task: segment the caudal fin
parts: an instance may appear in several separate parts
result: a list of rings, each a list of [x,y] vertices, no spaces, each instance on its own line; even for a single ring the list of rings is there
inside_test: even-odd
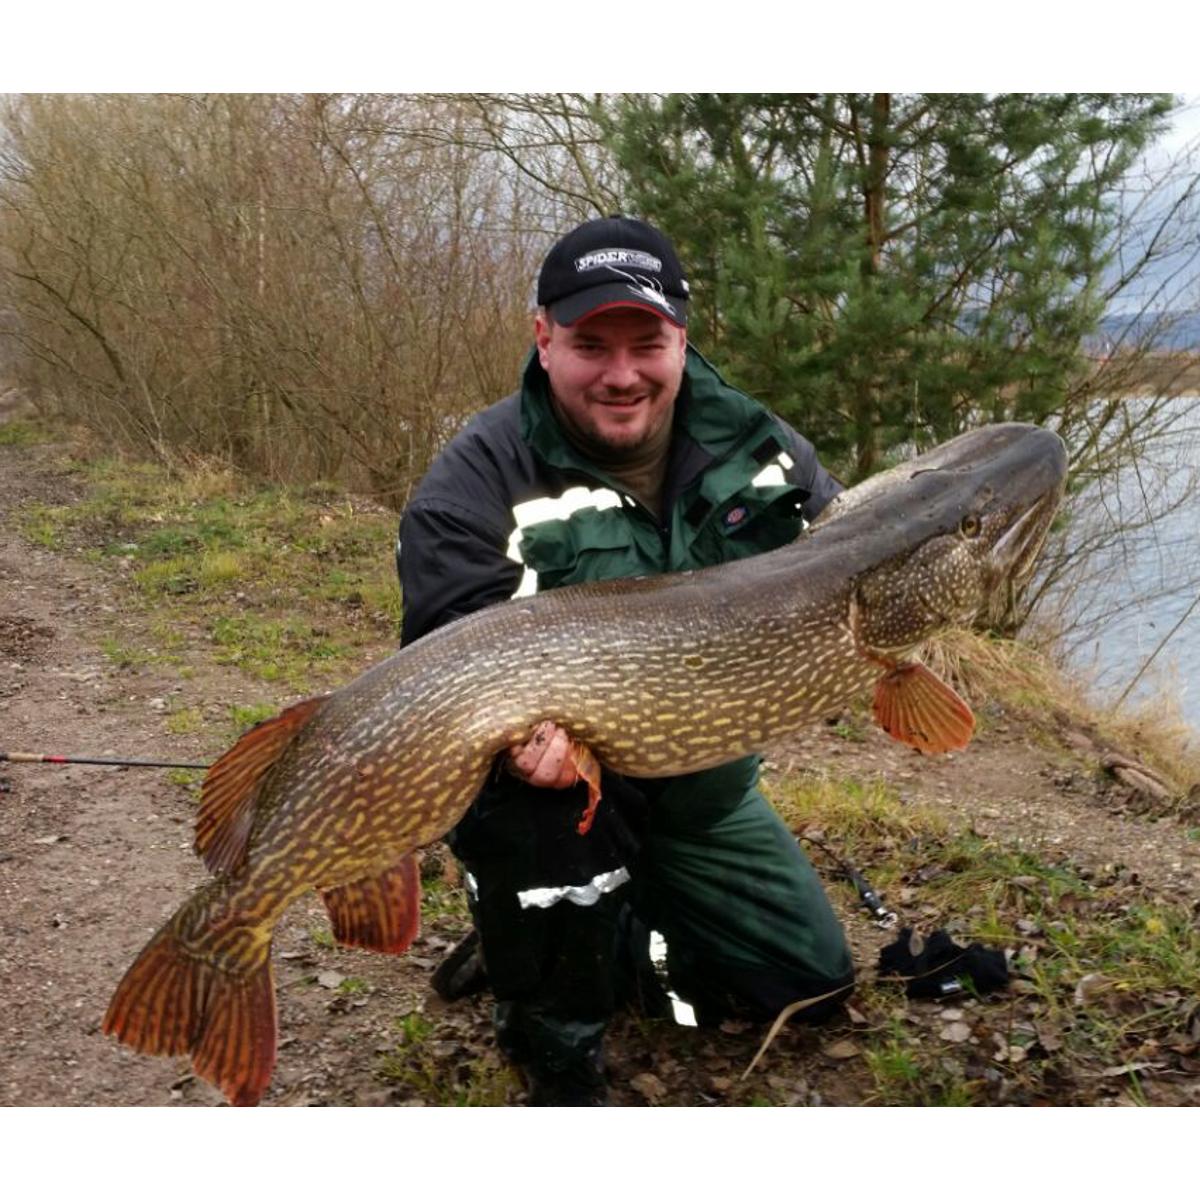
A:
[[[196,1075],[216,1085],[233,1105],[256,1105],[269,1083],[276,1056],[276,1008],[268,948],[260,965],[246,975],[232,975],[187,952],[169,924],[157,933],[123,977],[109,1005],[102,1028],[136,1050],[155,1055],[190,1055]]]

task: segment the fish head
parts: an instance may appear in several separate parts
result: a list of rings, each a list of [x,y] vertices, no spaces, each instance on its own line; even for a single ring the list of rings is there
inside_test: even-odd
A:
[[[950,625],[969,625],[983,618],[998,618],[1031,575],[1064,491],[1067,463],[1066,449],[1057,434],[1036,426],[1009,424],[974,430],[909,463],[859,504],[851,503],[858,524],[869,528],[870,553],[853,589],[855,633],[864,648],[889,657],[910,648]]]

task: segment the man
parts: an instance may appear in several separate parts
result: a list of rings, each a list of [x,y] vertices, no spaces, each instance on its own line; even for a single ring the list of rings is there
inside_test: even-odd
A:
[[[839,489],[806,440],[723,380],[686,342],[687,285],[671,242],[656,229],[635,219],[612,217],[586,222],[554,245],[539,274],[535,343],[518,392],[477,416],[434,463],[403,515],[397,553],[404,602],[403,643],[476,609],[533,591],[597,580],[691,569],[765,552],[792,541]],[[485,979],[495,995],[498,1044],[525,1074],[533,1104],[603,1104],[601,1037],[618,1001],[662,1002],[646,953],[651,929],[665,937],[670,988],[704,1025],[737,1013],[767,1019],[792,1001],[850,987],[853,975],[843,933],[807,860],[757,789],[756,757],[671,780],[629,780],[605,771],[601,806],[589,834],[576,833],[582,795],[567,732],[547,721],[507,757],[449,840],[464,865],[479,948],[466,942],[439,971],[434,983],[445,996],[462,995]]]

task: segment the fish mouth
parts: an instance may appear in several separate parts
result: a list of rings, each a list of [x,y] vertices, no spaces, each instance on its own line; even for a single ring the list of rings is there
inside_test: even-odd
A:
[[[1031,576],[1039,554],[1047,536],[1061,497],[1062,487],[1049,489],[1011,524],[996,541],[990,552],[990,566],[997,577],[1007,577],[1013,584],[1022,585]]]

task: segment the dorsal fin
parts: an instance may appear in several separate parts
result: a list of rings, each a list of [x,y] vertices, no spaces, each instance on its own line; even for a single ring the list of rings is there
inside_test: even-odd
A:
[[[308,722],[328,697],[323,695],[304,700],[248,730],[208,771],[201,787],[201,801],[196,820],[194,848],[213,873],[231,871],[239,864],[245,852],[252,825],[258,782],[292,739]]]
[[[975,719],[969,707],[954,690],[919,663],[898,663],[880,679],[876,688],[873,710],[878,724],[894,738],[926,754],[959,750],[967,745],[974,731]]]

